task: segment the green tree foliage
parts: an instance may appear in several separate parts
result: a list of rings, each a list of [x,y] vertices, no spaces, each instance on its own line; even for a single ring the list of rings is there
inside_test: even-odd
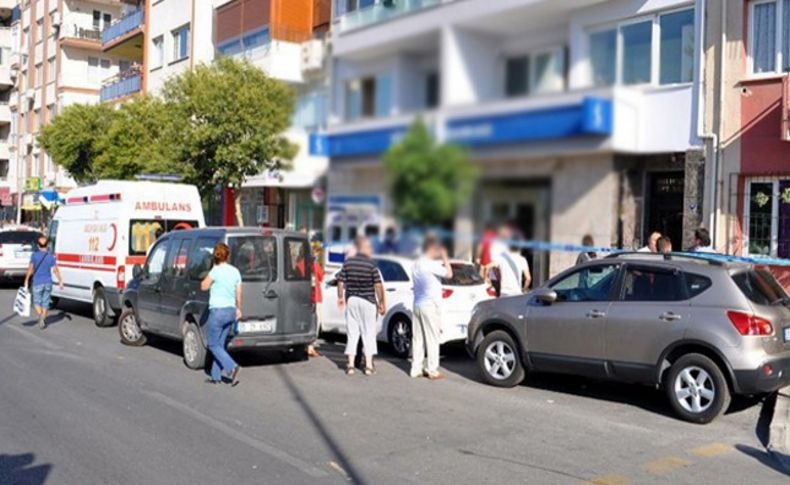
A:
[[[441,225],[454,217],[459,207],[471,196],[478,173],[477,168],[469,163],[465,152],[460,146],[449,144],[438,144],[424,123],[419,119],[413,124],[400,142],[390,147],[384,156],[384,164],[389,178],[391,197],[394,203],[396,217],[406,224],[422,227]]]
[[[243,224],[238,190],[245,179],[266,170],[286,168],[298,149],[282,134],[290,125],[294,102],[294,92],[286,85],[267,76],[266,73],[247,62],[224,57],[209,66],[201,65],[168,82],[163,91],[164,98],[173,111],[175,118],[174,142],[179,162],[188,165],[190,174],[188,180],[205,192],[217,186],[229,186],[236,189],[236,213],[239,224]]]
[[[66,108],[49,124],[42,128],[38,137],[38,144],[49,153],[55,162],[67,170],[77,182],[88,182],[96,180],[100,176],[94,171],[93,162],[100,150],[99,145],[102,137],[114,114],[113,109],[105,104],[91,105],[75,104]]]

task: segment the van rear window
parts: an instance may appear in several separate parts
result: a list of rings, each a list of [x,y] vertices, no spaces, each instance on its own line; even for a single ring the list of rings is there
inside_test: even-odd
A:
[[[193,221],[154,219],[136,219],[130,221],[129,230],[129,255],[143,255],[147,254],[148,250],[155,241],[164,234],[176,230],[189,229],[198,227],[198,221]]]
[[[275,237],[255,236],[234,236],[227,239],[230,251],[230,263],[237,268],[241,274],[243,281],[277,281],[277,246]]]
[[[753,269],[733,274],[732,278],[736,284],[746,297],[754,303],[761,305],[769,305],[783,302],[787,296],[784,290],[769,271],[765,269]]]

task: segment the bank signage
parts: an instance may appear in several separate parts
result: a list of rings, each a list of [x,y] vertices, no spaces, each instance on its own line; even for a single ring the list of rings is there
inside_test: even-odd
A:
[[[561,139],[585,136],[611,136],[613,129],[613,109],[611,100],[597,97],[586,97],[579,103],[569,105],[498,114],[452,118],[446,122],[446,140],[472,147]],[[379,155],[402,138],[408,127],[404,125],[382,129],[330,135],[315,134],[310,137],[310,154],[337,158]]]

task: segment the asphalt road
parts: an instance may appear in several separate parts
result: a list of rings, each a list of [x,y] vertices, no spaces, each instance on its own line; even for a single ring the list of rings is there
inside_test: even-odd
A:
[[[790,481],[761,445],[767,425],[762,403],[740,400],[726,416],[706,427],[688,424],[672,418],[661,394],[653,389],[554,376],[531,376],[523,386],[505,391],[480,384],[473,362],[459,348],[445,350],[442,362],[449,376],[445,381],[410,380],[405,363],[384,356],[374,377],[343,375],[340,342],[323,342],[321,359],[283,365],[279,355],[242,356],[241,384],[235,388],[205,385],[203,373],[188,370],[181,361],[179,344],[158,341],[140,349],[121,346],[116,328],[96,329],[83,305],[66,305],[67,312],[56,310],[49,328],[40,331],[33,320],[11,316],[12,289],[0,290],[0,484],[280,484],[364,483],[369,484],[456,484],[461,483],[610,484],[649,483],[786,484]]]

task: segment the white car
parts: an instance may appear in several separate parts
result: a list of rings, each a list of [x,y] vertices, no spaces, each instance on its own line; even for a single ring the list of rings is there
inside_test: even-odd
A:
[[[410,350],[413,296],[412,271],[414,259],[394,256],[377,255],[373,257],[381,275],[387,299],[387,313],[378,320],[379,327],[378,340],[387,343],[399,357],[407,358]],[[443,293],[441,343],[466,340],[467,329],[473,307],[479,302],[495,297],[494,290],[487,286],[471,263],[460,261],[451,261],[454,274],[452,279],[442,281]],[[335,268],[325,280],[323,284],[323,302],[316,308],[322,314],[321,331],[325,332],[346,334],[344,313],[337,306],[336,290],[337,282],[335,276],[340,268]]]
[[[38,232],[30,230],[10,230],[0,232],[0,278],[7,279],[23,279],[29,266],[31,257],[37,243]]]

